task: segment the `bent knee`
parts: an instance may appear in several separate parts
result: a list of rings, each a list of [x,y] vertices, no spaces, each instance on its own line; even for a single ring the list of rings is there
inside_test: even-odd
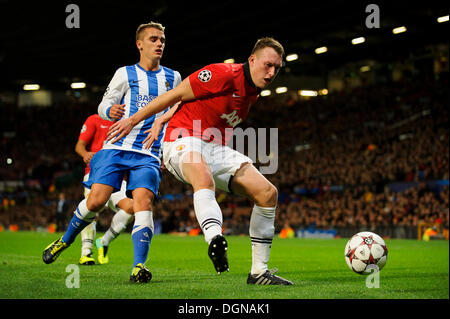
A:
[[[212,175],[210,167],[206,163],[202,162],[200,163],[183,163],[182,169],[184,177],[185,177],[186,181],[190,183],[194,189],[194,191],[201,189],[208,189],[215,190],[215,184],[214,179]]]
[[[268,183],[264,188],[258,195],[257,198],[256,203],[258,206],[267,207],[274,207],[277,205],[278,197],[278,192],[276,187],[270,183]]]
[[[117,206],[123,210],[127,213],[132,215],[133,213],[133,200],[129,198],[124,198],[118,202]]]
[[[141,193],[140,195],[142,196],[133,196],[132,207],[132,211],[136,212],[141,211],[148,210],[152,210],[152,204],[154,199],[154,195],[153,193],[149,191],[143,197]]]
[[[107,201],[107,199],[105,200],[102,198],[101,197],[89,196],[86,202],[86,207],[87,207],[89,211],[95,212],[99,212],[104,208]]]
[[[267,192],[268,204],[272,207],[277,205],[278,197],[278,191],[276,187],[274,185],[270,184],[270,185]]]
[[[192,185],[194,189],[208,189],[215,190],[215,183],[213,177],[209,174],[200,174],[192,181],[191,185]]]

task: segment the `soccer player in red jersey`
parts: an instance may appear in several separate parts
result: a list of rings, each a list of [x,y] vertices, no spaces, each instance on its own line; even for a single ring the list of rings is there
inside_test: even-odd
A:
[[[230,130],[245,119],[251,107],[256,101],[260,90],[272,82],[281,67],[284,54],[284,50],[281,44],[273,38],[262,38],[257,41],[247,62],[243,64],[211,64],[193,73],[176,88],[158,97],[132,116],[115,123],[111,126],[108,139],[115,141],[128,134],[137,123],[169,106],[181,101],[176,112],[168,123],[163,146],[163,158],[165,166],[176,178],[191,185],[194,192],[193,199],[196,216],[209,246],[208,253],[218,273],[228,270],[227,242],[222,233],[222,214],[215,197],[215,188],[245,196],[255,203],[250,220],[250,234],[252,245],[252,267],[247,279],[248,284],[292,285],[291,281],[275,275],[273,270],[269,270],[267,265],[275,229],[274,224],[278,195],[277,189],[255,168],[250,158],[226,146],[227,141],[231,138]],[[164,124],[156,120],[143,143],[149,148]]]
[[[98,260],[100,264],[105,264],[109,262],[109,258],[107,254],[109,243],[119,235],[126,227],[133,215],[133,204],[132,200],[126,196],[126,181],[123,181],[120,191],[113,193],[105,206],[110,208],[115,214],[111,222],[111,226],[105,233],[103,237],[97,239],[96,244],[98,251]],[[88,181],[90,169],[89,163],[95,153],[101,150],[105,141],[109,129],[113,122],[101,118],[97,113],[87,118],[82,127],[75,149],[76,153],[80,155],[86,164],[85,175],[83,181]],[[95,220],[81,231],[81,238],[82,242],[81,255],[79,262],[82,265],[91,265],[96,264],[92,255],[92,249],[96,232],[96,222]],[[123,105],[116,104],[112,106],[111,112],[116,113],[119,118],[123,111]],[[84,194],[85,198],[89,197],[90,189],[85,187]]]

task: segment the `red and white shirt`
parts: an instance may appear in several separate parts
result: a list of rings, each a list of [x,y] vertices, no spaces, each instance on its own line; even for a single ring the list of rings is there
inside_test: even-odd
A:
[[[79,140],[84,141],[87,145],[87,151],[95,153],[102,149],[104,143],[106,139],[109,129],[113,122],[106,120],[102,119],[97,113],[88,117],[84,123],[79,136]],[[90,170],[88,163],[85,169],[85,174],[88,174]]]
[[[179,107],[169,122],[166,131],[164,141],[173,141],[180,137],[193,136],[209,142],[213,142],[226,145],[231,138],[233,128],[240,123],[245,120],[251,106],[256,103],[259,92],[251,80],[248,68],[248,64],[230,64],[220,63],[207,65],[189,76],[189,81],[195,96],[195,100],[183,102]]]

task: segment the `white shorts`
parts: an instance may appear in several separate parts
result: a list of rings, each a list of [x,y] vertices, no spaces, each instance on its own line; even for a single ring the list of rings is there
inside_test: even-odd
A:
[[[111,194],[110,198],[106,204],[105,203],[105,208],[108,207],[113,211],[116,213],[118,212],[120,208],[117,205],[122,199],[127,198],[126,193],[127,182],[124,180],[121,185],[121,189],[118,191]],[[87,198],[90,192],[90,189],[85,187],[84,190],[84,195],[87,200]],[[89,178],[89,174],[86,174],[83,179],[84,182],[88,180]]]
[[[181,165],[184,155],[190,152],[196,152],[201,153],[207,163],[210,167],[215,182],[216,188],[230,193],[229,185],[231,178],[243,163],[253,163],[253,161],[248,157],[227,146],[214,143],[208,143],[196,137],[184,137],[171,142],[164,142],[162,146],[164,164],[168,171],[172,173],[177,179],[185,183],[189,184],[185,179],[181,167]]]

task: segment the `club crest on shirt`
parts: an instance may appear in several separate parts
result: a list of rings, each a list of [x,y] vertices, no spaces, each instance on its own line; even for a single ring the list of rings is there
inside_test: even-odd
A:
[[[184,149],[185,147],[185,145],[183,144],[179,145],[176,147],[177,152],[178,151],[180,151]]]
[[[203,82],[207,82],[211,79],[212,75],[210,70],[205,69],[200,72],[199,72],[198,76],[199,80]]]

